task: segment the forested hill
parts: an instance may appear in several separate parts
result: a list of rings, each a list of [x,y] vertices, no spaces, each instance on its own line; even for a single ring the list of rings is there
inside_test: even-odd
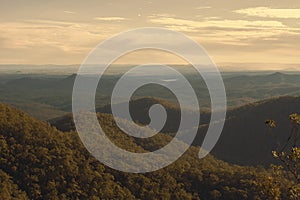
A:
[[[263,165],[267,166],[271,163],[274,163],[274,159],[272,156],[271,151],[277,148],[281,149],[284,145],[291,134],[291,123],[289,119],[289,115],[300,112],[300,97],[280,97],[266,100],[244,106],[228,111],[227,119],[220,138],[212,153],[216,157],[231,163],[246,165]],[[198,138],[195,139],[195,145],[200,145],[204,134],[206,133],[207,127],[206,125],[200,127],[198,134]],[[272,130],[263,123],[268,119],[273,119],[276,123],[276,127],[272,129]],[[293,145],[291,142],[289,146]]]
[[[228,110],[224,127],[220,138],[217,144],[211,153],[219,159],[224,160],[233,164],[246,165],[253,165],[251,166],[261,165],[268,166],[276,161],[272,156],[271,152],[278,147],[279,148],[285,143],[290,135],[290,124],[289,115],[293,113],[300,112],[300,97],[290,97],[286,97],[272,98],[254,103]],[[177,131],[180,120],[181,113],[177,104],[162,99],[145,97],[140,99],[132,100],[130,106],[131,115],[135,122],[143,124],[148,124],[150,120],[148,113],[150,107],[155,104],[160,104],[164,106],[168,114],[167,122],[162,130],[163,133],[172,134]],[[194,141],[193,145],[197,146],[201,146],[204,137],[207,131],[207,125],[210,119],[210,112],[202,112],[200,126],[185,130],[187,134],[194,129],[198,129],[198,134]],[[64,131],[75,130],[75,128],[71,114],[52,120],[50,122],[60,130]],[[263,123],[268,119],[274,119],[278,125],[271,130]],[[98,112],[111,113],[110,105],[108,105],[97,109]]]
[[[15,109],[0,103],[0,199],[240,199],[265,199],[272,197],[270,181],[271,174],[262,168],[242,167],[225,163],[210,156],[200,160],[197,156],[199,148],[192,147],[177,161],[171,165],[155,172],[143,174],[129,174],[113,170],[103,165],[92,157],[84,148],[75,132],[61,132],[47,123],[39,121]],[[152,147],[158,147],[157,140],[163,143],[170,141],[170,136],[159,134],[156,139],[143,142],[124,135],[115,127],[110,114],[99,114],[99,119],[112,141],[118,145],[135,152],[146,151]],[[285,191],[292,183],[284,179],[279,179],[282,186],[282,198],[287,198]]]
[[[300,97],[294,97],[286,96],[284,97],[272,98],[230,109],[228,109],[224,128],[222,132],[221,137],[214,149],[211,153],[218,158],[234,164],[245,165],[261,165],[268,166],[276,161],[272,156],[271,151],[285,144],[290,134],[290,130],[291,126],[289,118],[289,114],[300,112]],[[173,133],[177,131],[180,120],[181,113],[178,104],[156,98],[149,98],[145,97],[140,99],[132,100],[130,106],[131,115],[135,121],[144,124],[150,123],[148,112],[150,107],[155,104],[160,104],[164,106],[168,114],[167,122],[162,131],[164,133]],[[201,120],[197,136],[194,142],[194,146],[201,146],[204,137],[207,131],[207,125],[210,120],[210,112],[201,112]],[[60,123],[52,123],[58,127],[64,124],[66,129],[75,125],[69,124],[71,120],[60,118]],[[263,123],[268,119],[272,119],[276,121],[277,126],[271,130]],[[98,112],[111,113],[110,104],[101,108],[97,109]],[[274,74],[269,77],[277,76],[281,76],[281,74]],[[187,133],[193,129],[198,128],[195,127],[190,130],[186,130]]]
[[[72,91],[76,74],[68,76],[62,75],[58,76],[42,75],[38,76],[33,74],[16,74],[10,75],[4,74],[0,75],[0,102],[5,102],[32,115],[39,119],[47,120],[63,116],[64,114],[72,111]],[[267,74],[258,73],[245,75],[235,72],[231,72],[223,74],[224,83],[226,91],[228,107],[235,107],[261,100],[281,96],[300,96],[300,74],[266,73]],[[95,103],[98,108],[110,103],[112,91],[116,83],[120,78],[120,74],[107,74],[102,77],[95,96]],[[193,87],[198,97],[201,108],[210,108],[210,99],[206,84],[200,77],[195,74],[186,73],[186,77]],[[174,101],[175,97],[167,88],[151,84],[138,89],[132,97],[136,99],[148,96],[165,99],[170,101]],[[181,91],[184,92],[181,81],[172,81],[171,83]],[[163,81],[166,77],[148,75],[150,76],[146,78],[154,78]],[[87,76],[86,81],[94,80],[93,77]]]

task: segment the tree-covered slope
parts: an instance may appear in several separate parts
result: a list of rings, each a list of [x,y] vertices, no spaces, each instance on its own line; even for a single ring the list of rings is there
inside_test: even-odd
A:
[[[289,116],[293,113],[300,112],[300,97],[281,97],[262,101],[237,108],[228,111],[226,121],[221,136],[212,153],[214,155],[218,158],[232,163],[246,165],[263,165],[267,166],[275,161],[272,156],[271,151],[277,148],[282,148],[290,135],[291,127]],[[198,136],[195,140],[194,145],[200,145],[203,137],[208,127],[205,125],[200,127],[198,132]],[[268,119],[272,119],[276,121],[276,127],[271,130],[263,123]]]
[[[244,167],[229,164],[216,159],[210,155],[203,159],[198,159],[199,148],[191,147],[183,156],[170,166],[154,172],[143,174],[133,174],[117,171],[104,166],[86,151],[75,132],[61,132],[52,127],[48,123],[39,121],[15,109],[0,104],[0,169],[2,174],[0,183],[4,183],[6,188],[11,188],[8,193],[31,199],[263,199],[272,198],[271,190],[273,181],[270,172],[262,168]],[[145,140],[137,140],[124,134],[115,126],[110,114],[98,114],[99,120],[104,127],[105,131],[114,143],[129,151],[140,152],[148,151],[152,148],[157,148],[166,143],[171,139],[168,135],[160,134],[152,139]],[[292,183],[280,177],[282,197],[286,198],[286,190]],[[7,190],[0,190],[3,196]]]
[[[280,97],[265,100],[239,107],[228,109],[225,124],[220,139],[211,153],[218,158],[234,164],[245,165],[261,165],[268,166],[276,161],[272,156],[271,151],[285,144],[290,133],[290,123],[288,116],[293,113],[300,111],[300,97]],[[177,131],[180,120],[181,113],[177,104],[164,100],[156,98],[147,97],[130,101],[130,107],[131,115],[134,121],[143,124],[148,124],[150,120],[148,113],[150,107],[155,104],[161,104],[166,110],[168,114],[167,122],[161,132],[166,133],[171,135]],[[196,146],[201,146],[204,137],[207,131],[207,125],[210,120],[210,112],[201,112],[200,127],[195,127],[185,130],[187,134],[197,128],[198,132],[193,144]],[[51,124],[63,131],[75,130],[75,128],[71,114],[59,118],[51,120]],[[271,130],[263,123],[268,119],[273,119],[277,122],[277,126]],[[105,113],[111,113],[110,105],[108,105],[97,109],[97,111]]]

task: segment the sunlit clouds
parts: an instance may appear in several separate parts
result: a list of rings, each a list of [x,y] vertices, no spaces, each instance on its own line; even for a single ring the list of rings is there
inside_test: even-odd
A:
[[[119,17],[95,17],[94,20],[103,21],[118,21],[129,20],[127,18]]]
[[[295,19],[300,19],[300,9],[280,9],[276,8],[260,7],[256,7],[252,8],[249,8],[237,10],[234,12],[241,14],[245,14],[249,16],[256,16],[261,17],[272,18]]]
[[[30,3],[18,2],[23,5],[14,6],[11,2],[2,1],[0,11],[0,29],[1,33],[0,40],[0,64],[80,64],[92,49],[98,44],[108,38],[120,32],[142,27],[162,27],[182,32],[192,38],[205,47],[215,62],[219,65],[239,65],[243,62],[247,67],[253,63],[261,63],[260,68],[270,63],[277,62],[279,67],[292,64],[296,65],[300,63],[300,2],[294,0],[291,8],[291,0],[276,2],[276,6],[268,5],[259,1],[234,1],[222,2],[214,0],[210,2],[188,0],[184,2],[180,1],[125,1],[120,2],[106,1],[88,1],[84,3],[77,0],[71,3],[66,1],[50,2],[49,5],[35,2]],[[144,57],[161,56],[160,60],[165,59],[165,63],[175,63],[172,57],[157,53],[150,55],[139,55],[136,61],[142,62]],[[121,59],[125,63],[135,63],[135,59],[131,57]],[[172,37],[167,39],[172,41]]]

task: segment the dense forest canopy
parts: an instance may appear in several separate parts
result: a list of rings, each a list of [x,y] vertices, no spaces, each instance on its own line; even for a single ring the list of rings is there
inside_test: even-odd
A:
[[[233,165],[217,159],[210,155],[203,159],[198,159],[198,147],[191,147],[179,160],[167,167],[151,173],[141,174],[132,174],[116,171],[103,165],[87,152],[74,131],[64,132],[59,131],[48,123],[37,120],[20,111],[1,104],[0,109],[0,149],[1,153],[0,162],[0,184],[5,185],[0,191],[0,197],[7,199],[17,198],[22,199],[272,199],[276,190],[280,191],[281,198],[288,199],[288,188],[294,183],[281,176],[276,179],[272,176],[272,170],[267,170],[262,167],[244,167]],[[117,144],[122,145],[126,144],[127,149],[133,151],[146,151],[158,145],[162,145],[170,140],[170,136],[161,133],[153,140],[139,141],[127,136],[115,137],[122,134],[115,125],[110,114],[98,114],[100,123],[105,126],[111,139]],[[276,186],[276,181],[282,183]],[[157,145],[157,141],[162,142]]]

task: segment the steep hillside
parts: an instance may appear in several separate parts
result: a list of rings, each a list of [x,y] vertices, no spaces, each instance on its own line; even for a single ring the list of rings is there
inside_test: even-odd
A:
[[[245,165],[263,165],[267,166],[275,161],[272,156],[271,151],[278,147],[278,148],[284,144],[289,136],[291,127],[290,122],[288,118],[291,113],[300,112],[300,97],[281,97],[261,101],[236,108],[228,110],[224,128],[221,137],[212,152],[213,155],[220,159],[231,163]],[[180,111],[176,104],[164,100],[153,98],[142,98],[130,102],[131,114],[135,121],[142,124],[148,124],[149,120],[148,111],[151,105],[156,104],[161,104],[166,108],[168,115],[167,123],[161,132],[171,134],[177,131],[180,120]],[[210,114],[204,111],[201,115],[201,120],[197,136],[193,144],[200,147],[207,130],[207,124],[210,119]],[[71,114],[51,121],[52,124],[62,131],[75,130]],[[266,119],[274,119],[277,123],[277,127],[271,130],[264,123]],[[97,109],[98,112],[111,113],[110,105]],[[190,130],[184,130],[187,134]]]
[[[244,106],[228,111],[227,118],[222,134],[217,144],[213,150],[212,154],[221,159],[231,163],[246,165],[268,165],[274,161],[271,151],[275,149],[283,146],[290,134],[291,126],[289,118],[289,114],[300,112],[300,97],[281,97],[262,101]],[[200,127],[196,140],[194,142],[195,145],[201,145],[202,139],[208,127],[205,125]],[[277,126],[273,129],[268,128],[264,123],[266,119],[275,119]]]
[[[289,119],[289,115],[293,113],[300,112],[300,97],[279,97],[265,100],[228,110],[225,125],[220,139],[211,153],[218,158],[232,163],[246,165],[263,165],[267,166],[275,161],[272,156],[271,151],[283,145],[289,136],[291,127]],[[168,120],[162,132],[167,133],[172,133],[176,131],[178,127],[180,116],[180,111],[176,104],[159,99],[143,98],[142,99],[134,100],[130,103],[132,115],[136,122],[149,123],[148,112],[151,105],[159,103],[165,107],[168,113]],[[207,130],[207,124],[210,119],[210,114],[204,111],[201,115],[201,120],[197,136],[193,144],[200,147]],[[277,123],[277,127],[271,130],[264,124],[266,119],[274,119]],[[97,110],[100,112],[110,113],[110,105]],[[186,131],[188,134],[189,130]]]
[[[5,199],[16,200],[24,200],[28,199],[28,198],[25,192],[20,190],[16,184],[10,179],[12,179],[8,174],[1,170],[0,171],[0,199],[7,200]]]
[[[0,197],[7,194],[19,195],[25,198],[34,199],[201,199],[266,199],[273,196],[268,190],[270,173],[262,168],[242,167],[227,164],[210,156],[200,160],[197,156],[199,148],[191,147],[179,160],[167,167],[152,173],[140,174],[130,174],[117,171],[104,166],[90,155],[82,145],[75,132],[61,132],[52,127],[47,123],[38,121],[19,111],[0,104],[0,176],[5,178],[5,187],[13,187],[8,190],[0,190]],[[130,137],[122,134],[116,127],[110,114],[99,114],[98,117],[106,132],[113,142],[125,149],[136,152],[143,152],[157,146],[157,140],[137,141]],[[282,197],[286,198],[286,190],[292,183],[282,178],[280,178]],[[167,142],[171,137],[159,133],[159,142]],[[143,145],[148,147],[143,149]],[[4,181],[1,179],[0,184]]]
[[[128,190],[113,180],[112,176],[104,172],[104,167],[89,155],[80,142],[74,133],[62,133],[53,128],[47,123],[38,121],[24,113],[0,104],[0,139],[1,143],[0,148],[1,153],[0,164],[1,169],[11,177],[13,182],[18,185],[19,188],[26,193],[29,199],[68,199],[101,197],[104,198],[117,198],[124,199],[133,197]]]

